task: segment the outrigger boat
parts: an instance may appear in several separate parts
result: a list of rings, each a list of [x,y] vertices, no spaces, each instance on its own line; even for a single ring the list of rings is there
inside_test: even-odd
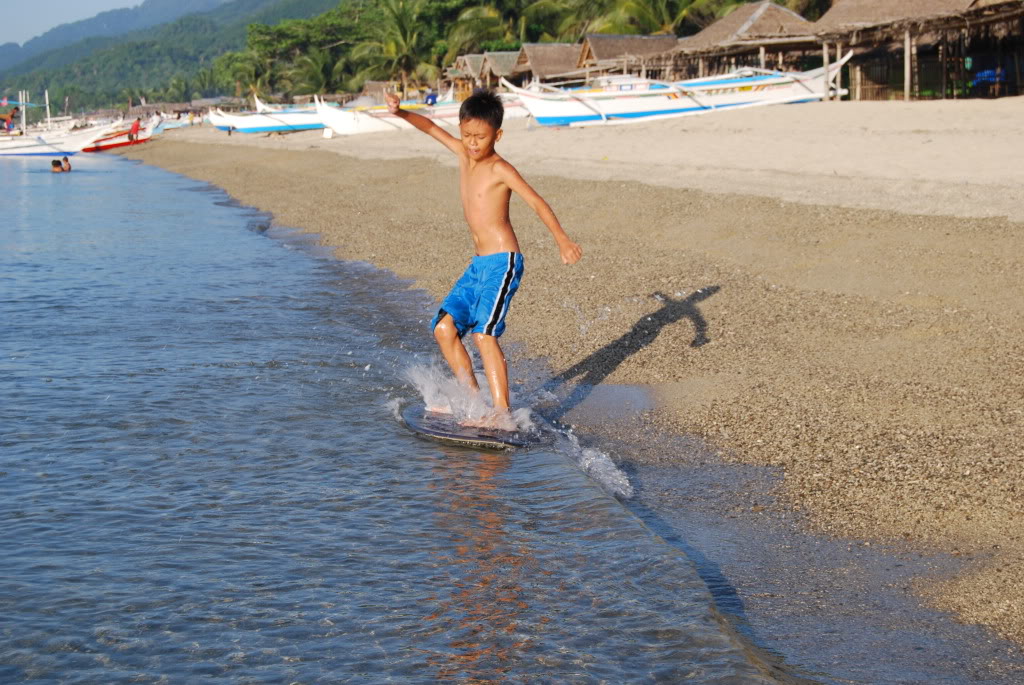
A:
[[[378,105],[350,108],[332,108],[314,95],[317,113],[327,128],[340,135],[349,135],[410,129],[411,125],[403,119],[391,114],[385,105]],[[415,112],[442,124],[457,127],[459,123],[459,110],[462,103],[451,101],[432,105],[403,103],[403,109]],[[502,98],[505,108],[504,120],[527,117],[529,113],[518,98],[504,94]]]
[[[526,89],[517,87],[502,78],[503,85],[518,96],[539,124],[550,126],[579,126],[617,124],[701,114],[715,111],[765,105],[807,102],[823,99],[827,82],[830,95],[845,94],[835,82],[841,68],[853,55],[850,51],[840,60],[829,66],[827,76],[824,67],[804,72],[784,72],[753,68],[744,68],[721,76],[669,82],[630,76],[606,77],[593,86],[568,89],[539,84]]]
[[[324,125],[315,110],[303,111],[291,111],[237,114],[228,114],[218,109],[213,109],[208,116],[210,123],[220,130],[250,133],[289,132],[295,131],[324,129]]]
[[[108,128],[105,124],[76,131],[37,135],[6,135],[0,136],[0,156],[72,156],[90,145],[98,138],[104,135]]]
[[[119,122],[109,130],[96,139],[90,144],[82,149],[83,152],[99,152],[111,149],[148,142],[152,137],[163,120],[160,116],[154,115],[144,128],[140,129],[134,140],[129,140],[130,124],[123,121]]]

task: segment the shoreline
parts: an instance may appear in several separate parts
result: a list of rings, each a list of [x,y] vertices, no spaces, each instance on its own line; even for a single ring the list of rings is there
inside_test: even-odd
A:
[[[617,159],[609,179],[586,181],[525,173],[586,252],[580,266],[563,267],[543,226],[514,200],[512,216],[528,259],[527,281],[510,315],[509,337],[531,357],[545,357],[567,382],[640,384],[652,387],[657,407],[642,417],[652,426],[678,435],[701,435],[728,460],[783,469],[780,505],[803,515],[816,532],[948,552],[966,560],[964,572],[952,580],[918,582],[917,592],[934,605],[1024,645],[1024,542],[1020,537],[1020,416],[1023,304],[1019,289],[1024,225],[992,216],[989,202],[954,202],[961,217],[916,215],[875,208],[801,204],[755,195],[726,195],[613,178],[633,162]],[[272,213],[279,223],[319,233],[341,258],[367,261],[392,271],[440,299],[461,270],[469,245],[458,211],[457,180],[450,163],[439,166],[404,133],[329,141],[306,134],[257,140],[200,129],[170,135],[124,154],[220,186],[241,202]],[[569,140],[565,148],[547,149],[552,159],[601,153],[609,131],[516,131]],[[616,128],[620,155],[653,129]],[[948,178],[914,180],[950,192]],[[381,159],[348,157],[378,146]],[[647,463],[672,462],[667,456],[647,455]],[[1002,184],[994,183],[981,196],[997,195]],[[745,125],[733,119],[710,127]],[[870,196],[878,178],[864,186]]]

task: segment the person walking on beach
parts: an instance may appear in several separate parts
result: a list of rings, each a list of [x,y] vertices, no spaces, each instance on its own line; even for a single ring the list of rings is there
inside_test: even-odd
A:
[[[131,126],[128,137],[129,142],[134,143],[137,139],[138,134],[141,126],[141,119],[137,117]]]
[[[389,93],[386,97],[389,113],[402,118],[446,147],[459,158],[461,203],[475,248],[475,255],[464,273],[454,285],[431,322],[435,338],[445,359],[458,381],[475,391],[479,390],[470,359],[461,339],[470,331],[481,355],[495,413],[490,423],[497,427],[513,429],[509,408],[507,364],[498,341],[505,328],[504,320],[523,273],[523,257],[509,217],[509,202],[512,191],[518,194],[538,216],[552,234],[564,264],[574,264],[582,257],[582,248],[568,237],[547,202],[524,180],[513,166],[495,151],[495,144],[502,138],[503,104],[492,91],[473,94],[462,103],[459,115],[460,138],[456,138],[429,119],[401,108],[399,96]]]

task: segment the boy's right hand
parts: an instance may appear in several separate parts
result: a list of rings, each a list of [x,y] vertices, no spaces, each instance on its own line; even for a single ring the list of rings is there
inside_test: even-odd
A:
[[[385,98],[388,110],[393,115],[398,113],[400,109],[400,98],[396,94],[390,93],[386,93]]]

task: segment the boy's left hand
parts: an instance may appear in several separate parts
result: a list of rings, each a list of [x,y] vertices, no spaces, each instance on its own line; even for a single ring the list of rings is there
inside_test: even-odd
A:
[[[571,241],[567,241],[559,244],[559,251],[563,264],[569,265],[574,264],[580,260],[582,256],[582,248],[576,243]]]

